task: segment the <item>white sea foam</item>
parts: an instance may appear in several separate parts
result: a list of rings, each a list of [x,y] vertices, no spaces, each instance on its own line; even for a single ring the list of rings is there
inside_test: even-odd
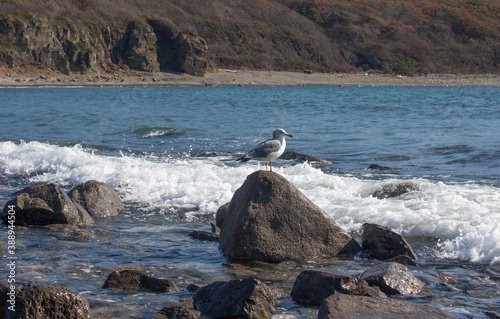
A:
[[[359,232],[362,224],[368,222],[384,225],[408,237],[439,238],[433,252],[443,258],[455,258],[480,263],[500,263],[500,189],[491,186],[472,184],[449,184],[421,179],[392,179],[378,180],[326,173],[308,164],[291,164],[280,167],[275,167],[275,171],[281,174],[296,186],[313,202],[323,209],[348,231]],[[16,178],[29,176],[30,182],[51,182],[68,187],[93,179],[108,183],[123,193],[127,202],[137,204],[142,210],[167,214],[177,210],[188,211],[187,217],[214,214],[220,205],[230,201],[233,193],[244,181],[247,176],[258,168],[263,168],[263,164],[251,163],[236,165],[227,165],[218,158],[192,158],[174,159],[151,156],[141,157],[128,155],[110,156],[95,154],[79,146],[65,147],[37,142],[22,143],[0,142],[0,166],[2,174]],[[412,183],[420,189],[395,198],[378,199],[369,195],[384,185],[401,182]]]

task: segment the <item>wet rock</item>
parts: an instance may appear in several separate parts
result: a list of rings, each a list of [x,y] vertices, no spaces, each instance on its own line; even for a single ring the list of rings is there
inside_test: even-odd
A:
[[[13,207],[15,212],[15,221],[16,225],[23,225],[40,226],[54,224],[89,225],[94,222],[92,217],[83,209],[78,209],[68,196],[58,187],[53,184],[45,184],[25,188],[14,195],[15,197],[8,201],[4,208],[2,218],[5,224],[8,218],[9,207]]]
[[[220,229],[216,224],[212,223],[211,224],[212,233],[219,235],[220,233]]]
[[[371,285],[378,286],[382,291],[388,295],[401,294],[407,295],[412,294],[416,294],[420,292],[424,286],[424,283],[414,276],[407,266],[392,262],[390,263],[385,263],[369,269],[361,274],[360,279],[364,280]]]
[[[390,183],[392,184],[387,184],[382,186],[379,190],[375,191],[372,195],[374,197],[381,199],[397,197],[406,193],[419,190],[417,186],[413,184],[409,183]]]
[[[177,290],[175,283],[167,279],[160,279],[146,275],[136,270],[123,270],[119,271],[115,271],[110,274],[104,283],[103,288],[108,289],[137,290],[144,290],[159,293],[163,293]]]
[[[193,231],[189,233],[189,237],[190,236],[195,239],[213,241],[219,241],[219,235],[216,234],[212,232],[202,231]]]
[[[291,160],[293,160],[301,162],[307,162],[305,161],[313,162],[317,162],[325,164],[332,164],[332,162],[318,157],[306,154],[293,151],[286,150],[280,157],[280,159]]]
[[[225,255],[231,258],[246,260],[255,260],[269,262],[280,262],[286,260],[293,260],[297,261],[354,254],[360,250],[359,244],[337,224],[334,220],[308,199],[294,186],[279,174],[265,171],[258,171],[248,176],[246,180],[233,196],[228,209],[228,213],[221,231],[219,242],[219,247]]]
[[[74,202],[80,204],[93,218],[105,218],[118,215],[124,211],[124,207],[121,199],[118,193],[110,186],[104,183],[93,180],[91,180],[77,186],[72,189],[68,194],[68,195]]]
[[[306,270],[299,274],[291,290],[291,296],[296,302],[307,305],[320,305],[323,300],[336,292],[354,295],[370,295],[369,286],[367,282],[358,278],[330,273],[329,272],[312,270]]]
[[[375,224],[365,223],[362,227],[362,248],[370,253],[371,257],[382,260],[386,260],[392,258],[403,255],[408,257],[413,260],[417,260],[418,256],[413,251],[411,247],[402,236],[388,228],[380,225]]]
[[[226,203],[219,208],[216,213],[216,226],[219,226],[217,227],[222,228],[225,218],[226,218],[229,206],[229,203]]]
[[[207,56],[208,54],[208,46],[206,41],[198,35],[182,32],[174,39],[174,43],[177,54],[177,63],[180,70],[190,75],[203,76],[206,74],[208,66]]]
[[[369,169],[376,170],[374,169],[383,170],[397,170],[397,168],[392,166],[387,166],[379,164],[373,164],[369,166]]]
[[[406,255],[402,255],[398,256],[385,260],[385,262],[395,262],[403,265],[410,266],[419,267],[419,266],[415,260],[410,257]]]
[[[388,298],[377,298],[362,296],[353,296],[342,294],[335,294],[325,299],[320,306],[318,314],[318,319],[342,319],[365,318],[381,318],[388,319],[392,318],[419,319],[437,319],[454,318],[440,309],[432,306],[418,304],[406,301]]]
[[[243,280],[235,280],[224,282],[216,282],[208,286],[202,287],[197,290],[193,298],[193,302],[196,309],[204,315],[215,318],[246,318],[259,319],[270,318],[274,311],[274,298],[273,293],[270,288],[260,281],[253,278],[248,278]]]
[[[200,312],[194,309],[192,302],[186,302],[182,303],[179,303],[166,306],[159,311],[152,319],[198,319],[200,316]]]
[[[15,311],[8,310],[12,305],[11,299],[12,291],[6,286],[0,283],[0,314],[4,314],[6,318],[16,319],[27,318],[78,319],[86,319],[90,318],[90,309],[87,300],[79,294],[75,294],[64,288],[28,284],[26,285],[20,285],[16,283],[20,288],[14,290],[15,296]]]
[[[195,284],[191,283],[186,287],[187,288],[185,289],[189,291],[189,292],[194,293],[201,287]]]

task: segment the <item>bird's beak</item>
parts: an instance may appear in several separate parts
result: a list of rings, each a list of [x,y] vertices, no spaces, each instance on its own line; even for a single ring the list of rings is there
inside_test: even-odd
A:
[[[289,134],[287,134],[287,136],[293,138],[293,135]]]

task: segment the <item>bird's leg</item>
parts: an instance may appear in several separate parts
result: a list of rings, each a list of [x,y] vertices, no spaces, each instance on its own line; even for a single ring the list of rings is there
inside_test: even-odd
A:
[[[272,173],[272,162],[270,161],[269,160],[270,170]]]

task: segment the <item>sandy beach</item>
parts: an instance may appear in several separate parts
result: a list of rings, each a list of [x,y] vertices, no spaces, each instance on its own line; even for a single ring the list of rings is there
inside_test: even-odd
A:
[[[0,87],[70,86],[485,86],[500,87],[500,75],[493,74],[475,75],[435,74],[408,76],[381,74],[347,73],[319,73],[268,71],[236,70],[218,69],[201,77],[184,74],[160,72],[117,71],[112,73],[98,74],[76,74],[66,75],[58,73],[43,72],[34,72],[17,74],[11,71],[7,72],[0,72]]]

